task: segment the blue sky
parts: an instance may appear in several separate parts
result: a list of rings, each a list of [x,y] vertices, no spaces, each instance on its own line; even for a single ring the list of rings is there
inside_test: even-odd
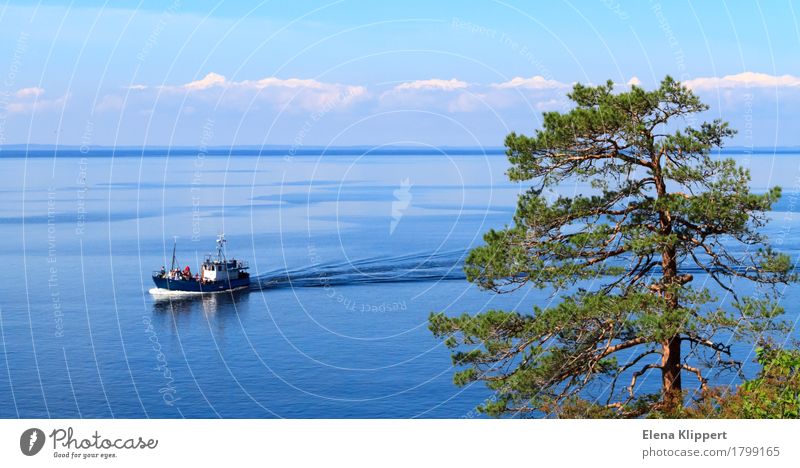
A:
[[[0,2],[0,144],[133,145],[360,145],[398,144],[499,146],[508,131],[531,132],[539,125],[541,111],[569,109],[565,95],[572,83],[614,80],[621,90],[633,82],[650,89],[667,73],[688,84],[713,107],[706,118],[723,117],[740,130],[732,145],[799,145],[800,51],[799,2],[654,1],[452,2],[409,1],[399,2],[229,2],[185,1],[140,1]]]

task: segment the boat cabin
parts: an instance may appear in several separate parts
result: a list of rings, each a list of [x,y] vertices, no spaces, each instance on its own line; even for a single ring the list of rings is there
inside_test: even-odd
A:
[[[207,282],[231,281],[236,279],[249,277],[249,274],[245,271],[249,268],[246,262],[226,258],[224,248],[226,241],[223,235],[219,235],[217,241],[217,254],[215,259],[211,254],[206,255],[205,259],[201,267],[200,277],[200,281]]]
[[[246,269],[247,265],[243,262],[234,259],[228,260],[212,260],[208,255],[201,267],[201,279],[208,281],[224,281],[238,279],[242,270]]]

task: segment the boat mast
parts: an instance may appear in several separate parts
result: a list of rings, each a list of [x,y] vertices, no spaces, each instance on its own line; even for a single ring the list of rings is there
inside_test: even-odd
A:
[[[174,239],[173,249],[172,256],[171,266],[170,270],[174,270],[175,269],[176,257],[176,250],[177,236],[175,236]]]

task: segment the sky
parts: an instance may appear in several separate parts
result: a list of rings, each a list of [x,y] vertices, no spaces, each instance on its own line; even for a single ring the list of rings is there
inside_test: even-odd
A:
[[[566,96],[574,82],[598,84],[612,79],[621,92],[633,84],[652,90],[666,74],[682,81],[711,106],[704,119],[723,118],[739,131],[730,146],[800,146],[800,25],[800,2],[575,0],[539,2],[484,1],[322,2],[169,1],[77,1],[0,2],[0,144],[47,144],[95,146],[165,146],[290,145],[294,147],[360,145],[501,146],[508,132],[530,133],[540,126],[542,111],[568,111],[570,104]]]

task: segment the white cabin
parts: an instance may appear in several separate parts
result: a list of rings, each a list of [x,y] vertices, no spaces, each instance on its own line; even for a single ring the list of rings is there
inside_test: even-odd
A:
[[[200,277],[201,281],[230,281],[249,276],[246,272],[248,265],[244,262],[226,258],[224,250],[225,242],[224,235],[220,234],[217,240],[217,254],[214,260],[209,253],[201,266],[201,270]]]
[[[224,281],[230,279],[238,279],[239,275],[240,269],[244,267],[241,263],[234,260],[224,261],[225,262],[211,261],[210,259],[202,264],[202,278],[211,281]]]

